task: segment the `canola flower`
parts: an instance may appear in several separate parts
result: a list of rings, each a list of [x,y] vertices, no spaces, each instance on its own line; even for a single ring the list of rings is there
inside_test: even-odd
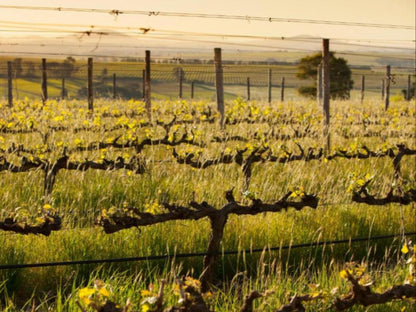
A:
[[[98,309],[104,305],[110,296],[111,294],[104,282],[100,280],[96,280],[93,287],[89,287],[81,288],[78,292],[78,296],[81,301],[85,306],[89,307],[93,307],[94,309]]]

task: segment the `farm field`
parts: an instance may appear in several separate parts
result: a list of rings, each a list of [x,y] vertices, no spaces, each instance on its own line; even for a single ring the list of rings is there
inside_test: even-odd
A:
[[[221,127],[214,103],[208,100],[152,100],[151,119],[141,100],[96,99],[93,112],[88,110],[86,100],[50,100],[45,103],[28,98],[15,102],[11,109],[2,101],[0,116],[1,185],[0,190],[0,216],[1,266],[91,260],[91,263],[0,270],[0,308],[6,311],[30,310],[33,305],[37,311],[80,311],[77,301],[86,306],[92,302],[81,295],[93,289],[94,280],[100,279],[106,285],[97,287],[97,302],[107,297],[123,306],[129,298],[131,311],[152,311],[157,291],[162,279],[167,279],[165,307],[177,304],[178,295],[174,285],[177,278],[188,276],[187,282],[199,285],[197,279],[204,274],[202,256],[174,257],[179,254],[205,253],[212,234],[209,218],[186,218],[157,223],[154,216],[166,214],[177,215],[190,207],[213,207],[218,210],[228,205],[256,208],[259,203],[287,203],[285,208],[228,215],[219,247],[220,256],[215,264],[211,289],[205,300],[217,311],[237,311],[250,291],[274,291],[254,303],[258,311],[276,311],[294,295],[308,293],[325,299],[307,303],[311,312],[328,307],[332,299],[348,292],[349,285],[340,275],[348,262],[362,265],[375,282],[377,291],[383,291],[392,285],[403,284],[409,273],[408,256],[402,249],[413,238],[399,235],[416,229],[415,206],[416,116],[414,103],[394,97],[387,112],[378,96],[367,97],[362,105],[358,100],[331,102],[330,147],[322,133],[322,113],[315,101],[301,100],[281,102],[246,101],[233,90],[226,102],[225,125]],[[415,305],[411,300],[373,307],[371,311],[413,310]],[[144,256],[144,261],[123,261],[112,263],[93,263],[98,259],[118,259]],[[123,217],[149,222],[139,227],[117,222]],[[370,238],[396,234],[396,238],[371,240]],[[347,240],[342,244],[322,244],[333,240]],[[317,205],[303,205],[307,197]],[[364,307],[354,307],[350,311],[364,311]],[[157,260],[150,259],[160,255],[171,255]],[[27,234],[33,228],[39,235]],[[369,238],[358,242],[352,242],[356,238]],[[311,245],[304,248],[294,247],[301,244]],[[229,256],[226,251],[237,251]]]
[[[310,80],[301,80],[296,77],[296,64],[304,54],[276,52],[274,56],[266,53],[246,53],[242,55],[234,54],[224,56],[224,73],[225,97],[231,100],[238,96],[247,97],[247,78],[250,78],[251,94],[251,100],[267,100],[268,70],[272,70],[272,96],[275,100],[280,99],[281,81],[285,77],[285,100],[294,100],[298,97],[297,88],[311,84]],[[185,63],[176,62],[167,56],[157,57],[151,65],[152,95],[157,100],[176,100],[179,96],[179,70],[183,71],[183,99],[191,99],[191,83],[194,83],[194,100],[215,100],[215,88],[214,84],[215,70],[211,60],[213,56],[188,54],[183,60]],[[385,64],[393,63],[392,70],[394,81],[391,85],[391,96],[402,96],[402,92],[407,86],[407,76],[412,74],[411,69],[411,56],[405,55],[380,54],[373,57],[354,55],[342,55],[338,57],[346,57],[351,64],[353,86],[352,93],[360,93],[362,76],[365,76],[365,96],[370,98],[374,95],[381,95],[381,81],[385,76]],[[94,93],[96,97],[113,97],[113,75],[116,74],[116,96],[125,99],[135,98],[140,100],[143,96],[143,71],[146,63],[139,59],[134,59],[130,61],[102,61],[98,57],[93,66]],[[13,93],[15,98],[22,100],[26,97],[33,99],[39,99],[41,92],[41,59],[31,58],[21,58],[21,69],[18,74],[13,70]],[[85,59],[74,59],[73,71],[65,76],[66,97],[74,99],[86,98],[87,72],[87,63]],[[59,65],[65,60],[53,59],[47,59],[48,77],[48,96],[52,99],[60,99],[62,90],[62,73],[58,72]],[[14,58],[0,57],[0,68],[3,73],[0,77],[0,96],[7,97],[7,61],[15,62]],[[260,60],[264,63],[266,59],[270,59],[271,64],[252,64],[247,61]],[[226,61],[229,57],[234,61]]]

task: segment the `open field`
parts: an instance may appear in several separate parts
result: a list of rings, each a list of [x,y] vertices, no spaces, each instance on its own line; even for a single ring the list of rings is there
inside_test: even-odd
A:
[[[299,87],[311,84],[311,81],[300,80],[296,76],[296,63],[304,54],[279,52],[275,54],[256,53],[240,55],[224,55],[224,73],[225,95],[230,99],[240,96],[247,97],[247,78],[250,78],[252,100],[267,100],[268,70],[272,69],[272,97],[280,100],[281,84],[281,79],[285,77],[285,99],[294,101],[298,96],[297,91]],[[214,84],[215,72],[214,66],[205,55],[191,55],[187,56],[189,62],[198,62],[197,64],[181,63],[170,60],[166,63],[159,63],[168,59],[155,59],[151,66],[152,96],[156,99],[165,99],[174,100],[179,98],[179,84],[178,71],[180,67],[183,71],[183,98],[191,99],[191,83],[194,82],[194,99],[214,100],[215,96]],[[349,55],[352,72],[352,79],[354,83],[352,93],[360,93],[362,76],[365,76],[365,84],[366,96],[370,97],[377,94],[381,97],[381,82],[385,77],[385,65],[393,61],[392,72],[395,81],[391,86],[391,95],[396,96],[402,96],[402,90],[407,89],[407,76],[413,74],[407,55],[376,54],[372,57],[356,55]],[[143,86],[142,73],[145,67],[144,61],[112,61],[104,62],[97,58],[94,62],[93,76],[94,80],[94,92],[96,97],[113,98],[113,74],[116,74],[117,88],[116,97],[141,99]],[[41,92],[41,84],[40,59],[23,58],[21,62],[22,70],[18,77],[13,78],[13,94],[16,99],[39,99]],[[68,97],[74,99],[82,99],[86,97],[87,72],[87,65],[85,60],[75,60],[74,70],[70,75],[65,77],[65,87]],[[46,61],[51,64],[48,71],[48,96],[53,100],[61,97],[62,84],[60,74],[54,72],[53,66],[64,61],[51,59]],[[3,56],[0,60],[0,97],[7,97],[7,61],[14,60]],[[279,63],[261,64],[250,64],[249,61],[264,61],[268,59]],[[229,57],[233,61],[226,61]]]
[[[400,252],[405,238],[388,239],[272,251],[267,248],[315,242],[369,237],[410,232],[416,229],[414,204],[369,205],[352,201],[353,192],[372,176],[368,189],[377,198],[386,196],[392,189],[396,194],[415,188],[415,155],[405,155],[400,163],[400,178],[395,177],[392,157],[341,157],[365,152],[363,146],[382,155],[390,149],[396,154],[400,143],[415,151],[415,105],[393,97],[389,111],[383,111],[384,104],[375,96],[361,104],[358,100],[331,102],[331,148],[317,159],[293,161],[289,158],[309,149],[315,154],[326,145],[322,135],[322,114],[314,101],[303,100],[266,103],[235,98],[226,102],[226,125],[221,129],[214,102],[153,100],[152,122],[148,118],[143,101],[96,99],[93,113],[89,112],[85,100],[49,101],[44,105],[38,100],[17,101],[11,110],[3,100],[0,116],[1,183],[0,192],[0,222],[10,218],[21,224],[38,224],[49,210],[62,219],[62,229],[48,235],[22,235],[0,232],[0,265],[118,258],[200,252],[205,252],[211,232],[209,220],[178,220],[105,234],[99,220],[124,211],[123,207],[136,207],[140,212],[155,215],[165,212],[164,203],[187,206],[190,201],[205,202],[219,209],[226,204],[225,191],[232,189],[237,202],[246,205],[254,198],[270,204],[288,194],[298,200],[303,194],[315,194],[319,200],[317,208],[292,209],[251,215],[230,215],[219,251],[237,250],[237,254],[221,256],[215,268],[216,285],[213,289],[212,306],[218,311],[238,310],[244,295],[255,288],[261,292],[271,288],[275,292],[257,304],[260,311],[272,311],[284,304],[292,294],[310,292],[308,284],[320,284],[319,288],[328,293],[336,286],[342,294],[348,286],[338,275],[345,263],[351,261],[363,262],[380,289],[403,282],[408,269]],[[97,277],[112,286],[114,300],[121,303],[130,298],[134,311],[144,311],[142,290],[166,277],[171,285],[178,276],[188,275],[198,279],[203,269],[201,257],[177,258],[177,259],[0,270],[0,306],[2,310],[17,311],[26,303],[28,309],[33,299],[39,310],[79,311],[75,300],[80,289],[91,285]],[[249,180],[234,156],[232,163],[219,162],[204,169],[182,163],[180,159],[191,159],[200,164],[229,155],[237,155],[240,150],[245,160],[251,153],[263,159],[252,164]],[[53,164],[63,156],[67,157],[67,163],[47,190],[46,164]],[[415,308],[412,302],[402,302],[371,309],[375,311],[399,310],[403,306]],[[9,168],[30,163],[33,169],[14,172]],[[168,290],[168,303],[174,304],[175,296]],[[122,167],[104,166],[121,160]],[[264,253],[250,253],[249,249],[264,249]],[[230,97],[238,92],[231,88]],[[272,161],[272,156],[285,161]]]

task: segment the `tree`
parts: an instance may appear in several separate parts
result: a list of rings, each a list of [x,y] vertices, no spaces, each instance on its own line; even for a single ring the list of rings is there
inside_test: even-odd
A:
[[[352,90],[353,82],[351,79],[351,71],[345,59],[335,57],[333,52],[330,52],[329,67],[330,65],[330,94],[332,99],[348,99],[351,88]],[[300,60],[297,66],[298,71],[296,76],[301,79],[310,79],[313,81],[313,85],[305,86],[298,88],[298,91],[301,95],[309,97],[316,97],[317,93],[317,79],[318,67],[322,60],[322,53],[317,53],[310,56],[306,56]]]
[[[101,83],[104,84],[106,83],[106,79],[107,79],[108,72],[107,68],[103,68],[103,69],[100,76],[97,78],[99,78]]]
[[[26,69],[26,71],[25,76],[29,78],[37,77],[36,76],[36,68],[35,64],[31,61],[26,61],[28,62],[25,62],[24,66]]]
[[[55,62],[48,62],[47,66],[48,76],[48,77],[52,78],[58,78],[62,77],[63,73],[62,72],[62,68],[61,63]]]
[[[22,58],[17,58],[12,61],[12,67],[14,71],[14,72],[16,78],[20,77],[23,71],[22,62]]]
[[[185,73],[183,69],[181,68],[183,67],[174,67],[173,70],[173,74],[176,80],[179,81],[181,76],[182,76],[182,80],[185,80]]]
[[[71,77],[72,73],[76,72],[75,63],[76,62],[74,58],[72,57],[67,57],[62,64],[62,74],[63,76],[68,78]]]
[[[76,72],[75,63],[75,59],[71,57],[67,57],[62,63],[58,62],[48,62],[48,72],[50,76],[50,77],[59,78],[65,77],[66,78],[70,78],[73,73]]]
[[[410,98],[409,100],[413,99],[415,96],[415,87],[416,83],[414,81],[410,89]],[[402,89],[402,94],[404,99],[405,98],[406,100],[407,94],[407,89]]]

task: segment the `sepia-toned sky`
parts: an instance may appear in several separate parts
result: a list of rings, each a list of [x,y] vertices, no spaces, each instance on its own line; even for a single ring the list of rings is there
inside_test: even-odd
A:
[[[144,1],[130,0],[88,0],[59,1],[43,0],[0,0],[0,37],[12,37],[34,35],[57,35],[50,32],[55,29],[62,30],[62,24],[82,25],[86,27],[64,28],[68,30],[75,29],[79,31],[83,29],[87,30],[89,24],[99,29],[109,27],[119,28],[123,31],[121,27],[148,28],[176,33],[184,32],[207,33],[219,35],[239,35],[273,37],[290,37],[295,36],[325,38],[347,40],[386,40],[388,45],[393,46],[397,43],[414,49],[415,33],[415,0],[409,0],[249,0],[148,0]],[[74,8],[130,11],[136,10],[154,12],[154,14],[121,14],[117,16],[108,13],[80,12],[68,12],[55,10],[11,9],[1,7],[6,5],[46,7],[55,8]],[[157,12],[196,13],[241,16],[236,19],[225,18],[187,17],[157,15]],[[267,21],[268,17],[280,19],[293,19],[289,21]],[[252,17],[265,17],[265,20],[257,21]],[[347,23],[360,23],[368,27],[359,26]]]

